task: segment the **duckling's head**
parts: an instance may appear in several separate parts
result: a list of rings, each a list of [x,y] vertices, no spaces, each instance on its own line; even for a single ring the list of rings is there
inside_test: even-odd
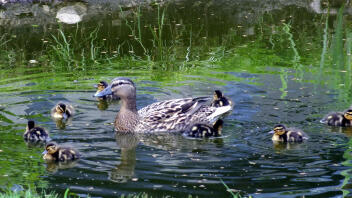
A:
[[[59,148],[59,146],[55,143],[53,142],[51,142],[47,144],[45,148],[45,152],[44,150],[43,154],[48,154],[52,155],[52,154],[56,153]]]
[[[108,87],[108,83],[105,81],[101,81],[95,86],[97,89],[97,93],[101,92],[102,91],[106,88]]]
[[[35,122],[31,120],[29,120],[27,124],[27,130],[30,130],[35,127]]]
[[[352,108],[347,109],[344,113],[344,117],[349,120],[352,120]]]
[[[284,125],[280,124],[276,125],[274,127],[274,133],[277,135],[281,135],[285,134],[286,130],[286,127]]]
[[[221,91],[219,90],[215,90],[214,93],[213,98],[214,100],[218,100],[223,97],[223,95]]]
[[[57,113],[58,113],[62,114],[66,112],[66,104],[62,103],[61,103],[57,104],[57,106],[55,108]]]
[[[132,98],[136,96],[136,89],[134,83],[128,78],[122,77],[118,77],[114,79],[113,79],[110,86],[109,86],[102,91],[101,91],[93,96],[97,97],[101,97],[114,93],[114,95],[118,96],[123,99],[124,98]]]

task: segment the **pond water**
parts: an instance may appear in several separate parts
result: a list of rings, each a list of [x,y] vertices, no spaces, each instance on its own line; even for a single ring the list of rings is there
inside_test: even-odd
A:
[[[143,50],[139,44],[133,43],[136,55],[126,52],[122,53],[128,60],[118,59],[94,65],[87,69],[72,70],[53,68],[48,62],[57,56],[46,56],[44,52],[47,48],[37,45],[27,46],[38,38],[34,38],[26,44],[22,42],[27,34],[16,33],[18,39],[9,43],[7,56],[1,56],[0,109],[0,190],[18,185],[63,193],[67,188],[81,196],[104,197],[115,197],[119,195],[145,193],[154,197],[170,196],[183,197],[190,195],[201,197],[231,197],[222,181],[233,191],[245,196],[262,197],[333,197],[350,196],[351,186],[351,128],[328,127],[319,122],[324,115],[332,111],[341,111],[351,106],[351,49],[352,43],[350,6],[341,11],[342,4],[333,5],[336,14],[318,13],[311,7],[299,7],[300,3],[286,5],[270,10],[250,11],[243,9],[254,5],[247,2],[232,5],[253,14],[250,19],[240,14],[231,14],[222,6],[211,4],[207,6],[211,12],[200,6],[197,14],[186,12],[190,2],[195,10],[203,2],[189,1],[170,4],[170,22],[176,15],[186,28],[190,23],[197,27],[203,27],[210,40],[207,44],[200,41],[192,48],[203,47],[187,57],[194,60],[187,64],[178,57],[165,64],[165,60],[153,59],[159,55],[148,39],[146,46],[151,49],[148,61],[142,58]],[[112,123],[120,106],[119,102],[101,102],[92,97],[95,92],[93,85],[102,80],[109,81],[118,76],[130,77],[137,85],[137,107],[141,108],[153,102],[176,98],[204,96],[211,96],[214,90],[219,89],[235,103],[234,110],[224,118],[223,137],[210,139],[190,139],[178,134],[127,135],[114,133]],[[51,138],[61,145],[72,146],[83,154],[82,159],[72,164],[46,164],[42,158],[43,147],[27,145],[21,138],[29,118],[50,131]],[[310,138],[302,144],[274,144],[269,133],[277,122],[302,129]],[[70,102],[77,112],[71,122],[64,124],[52,121],[49,110],[60,101]],[[207,19],[208,23],[198,23],[197,19],[204,13],[212,17],[212,12],[221,17],[223,24],[220,29],[214,18]],[[102,40],[116,33],[113,27],[103,24],[97,38]],[[10,49],[18,50],[25,47],[21,61],[8,59],[13,55]],[[143,11],[144,15],[154,20],[157,12],[155,8]],[[187,46],[176,48],[166,56],[171,56],[178,51],[186,52],[191,49]],[[111,11],[110,15],[102,17],[104,22],[113,21],[117,11]],[[97,21],[91,19],[80,27],[86,31]],[[129,28],[122,25],[119,29],[123,39]],[[78,27],[61,25],[69,33]],[[1,29],[3,33],[14,34],[14,29]],[[105,46],[107,51],[114,45],[113,41]],[[40,60],[37,64],[27,63],[33,59]],[[231,41],[232,46],[228,46],[223,41]],[[172,42],[171,36],[164,42]]]

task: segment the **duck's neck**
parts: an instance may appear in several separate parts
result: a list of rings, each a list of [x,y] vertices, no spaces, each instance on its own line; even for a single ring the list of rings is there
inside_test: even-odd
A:
[[[134,97],[121,97],[121,101],[122,105],[121,103],[120,113],[124,113],[128,111],[131,112],[138,114],[137,113],[136,102],[136,98]]]
[[[121,132],[133,132],[135,127],[139,121],[139,118],[138,113],[136,107],[136,103],[135,98],[133,99],[129,99],[121,97],[121,100],[122,104],[119,112],[115,120],[115,130]]]

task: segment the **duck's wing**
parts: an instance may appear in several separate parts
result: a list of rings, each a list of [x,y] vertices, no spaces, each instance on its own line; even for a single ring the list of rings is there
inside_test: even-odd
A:
[[[208,106],[211,99],[210,97],[199,97],[197,98],[190,98],[170,100],[161,102],[154,103],[142,109],[138,112],[142,122],[145,128],[151,129],[154,131],[174,131],[172,130],[179,131],[180,125],[184,124],[204,106]]]
[[[143,108],[138,111],[139,116],[143,119],[144,118],[148,118],[152,116],[160,117],[160,115],[163,117],[170,117],[176,114],[182,113],[185,114],[192,114],[195,112],[202,106],[209,103],[211,99],[210,97],[198,97],[196,98],[190,98],[176,99],[163,101],[154,103]]]

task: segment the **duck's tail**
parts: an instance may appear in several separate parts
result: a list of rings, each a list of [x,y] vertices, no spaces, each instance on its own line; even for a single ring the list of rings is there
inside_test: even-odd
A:
[[[214,122],[219,119],[222,115],[231,111],[232,110],[232,106],[228,105],[228,106],[217,107],[215,111],[215,112],[212,113],[209,117],[209,119],[212,121],[210,122]]]

